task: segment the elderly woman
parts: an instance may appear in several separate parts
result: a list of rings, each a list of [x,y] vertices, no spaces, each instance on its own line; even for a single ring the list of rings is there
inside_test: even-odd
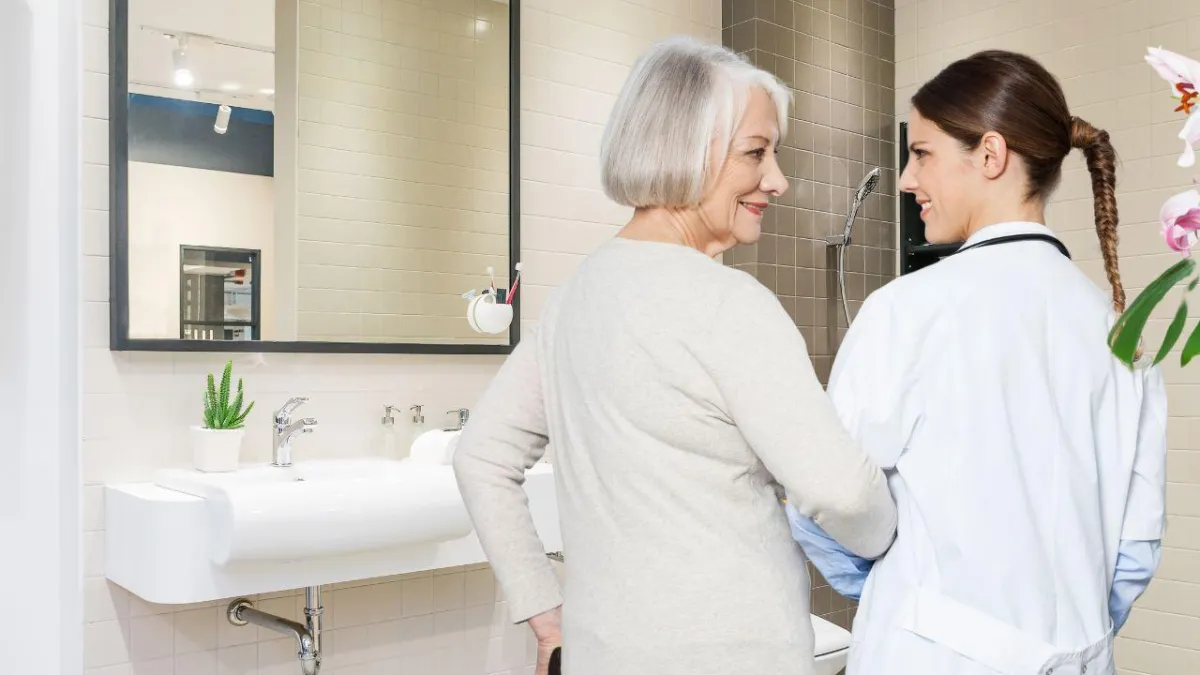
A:
[[[896,512],[882,474],[848,437],[814,373],[802,338],[776,298],[756,280],[713,259],[734,246],[756,242],[768,203],[788,189],[775,155],[788,118],[788,93],[775,78],[722,48],[674,38],[656,45],[637,62],[617,101],[601,145],[602,178],[606,194],[635,212],[620,234],[588,258],[547,304],[538,330],[519,343],[480,402],[461,439],[453,464],[472,520],[516,622],[528,621],[538,640],[538,673],[545,673],[550,652],[562,641],[563,671],[571,675],[805,675],[813,668],[813,636],[809,613],[810,586],[802,551],[794,542],[775,486],[783,486],[791,504],[860,556],[878,558],[894,539]],[[537,536],[522,488],[523,473],[540,459],[552,442],[567,575],[562,590]]]

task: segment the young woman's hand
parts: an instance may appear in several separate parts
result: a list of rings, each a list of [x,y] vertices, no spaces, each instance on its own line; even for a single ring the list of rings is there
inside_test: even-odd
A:
[[[549,675],[549,667],[551,655],[556,647],[560,647],[562,642],[561,629],[561,607],[558,607],[533,617],[528,622],[535,635],[537,642],[537,658],[535,675]]]

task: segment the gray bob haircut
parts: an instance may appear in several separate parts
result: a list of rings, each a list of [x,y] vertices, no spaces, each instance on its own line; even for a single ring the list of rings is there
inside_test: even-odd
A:
[[[786,133],[791,93],[774,75],[758,68],[730,50],[688,37],[673,37],[656,43],[636,62],[620,94],[604,132],[600,156],[602,185],[609,198],[620,204],[633,207],[685,207],[697,205],[710,178],[724,164],[734,131],[742,119],[752,88],[764,88],[776,106],[781,137]]]

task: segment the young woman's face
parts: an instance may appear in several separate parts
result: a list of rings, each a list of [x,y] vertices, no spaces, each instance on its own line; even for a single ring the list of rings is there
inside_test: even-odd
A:
[[[924,118],[914,109],[910,114],[908,127],[909,159],[901,174],[898,186],[902,191],[912,193],[921,207],[921,217],[925,224],[925,237],[931,243],[951,243],[965,240],[976,204],[985,182],[970,153],[957,140],[943,131],[934,123]]]

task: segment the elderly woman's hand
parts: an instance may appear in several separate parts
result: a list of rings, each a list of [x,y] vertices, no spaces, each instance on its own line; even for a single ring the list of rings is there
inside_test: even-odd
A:
[[[555,648],[560,647],[562,642],[561,631],[561,607],[557,607],[551,610],[532,617],[528,622],[537,640],[537,658],[535,675],[549,675],[549,666],[552,654]]]

